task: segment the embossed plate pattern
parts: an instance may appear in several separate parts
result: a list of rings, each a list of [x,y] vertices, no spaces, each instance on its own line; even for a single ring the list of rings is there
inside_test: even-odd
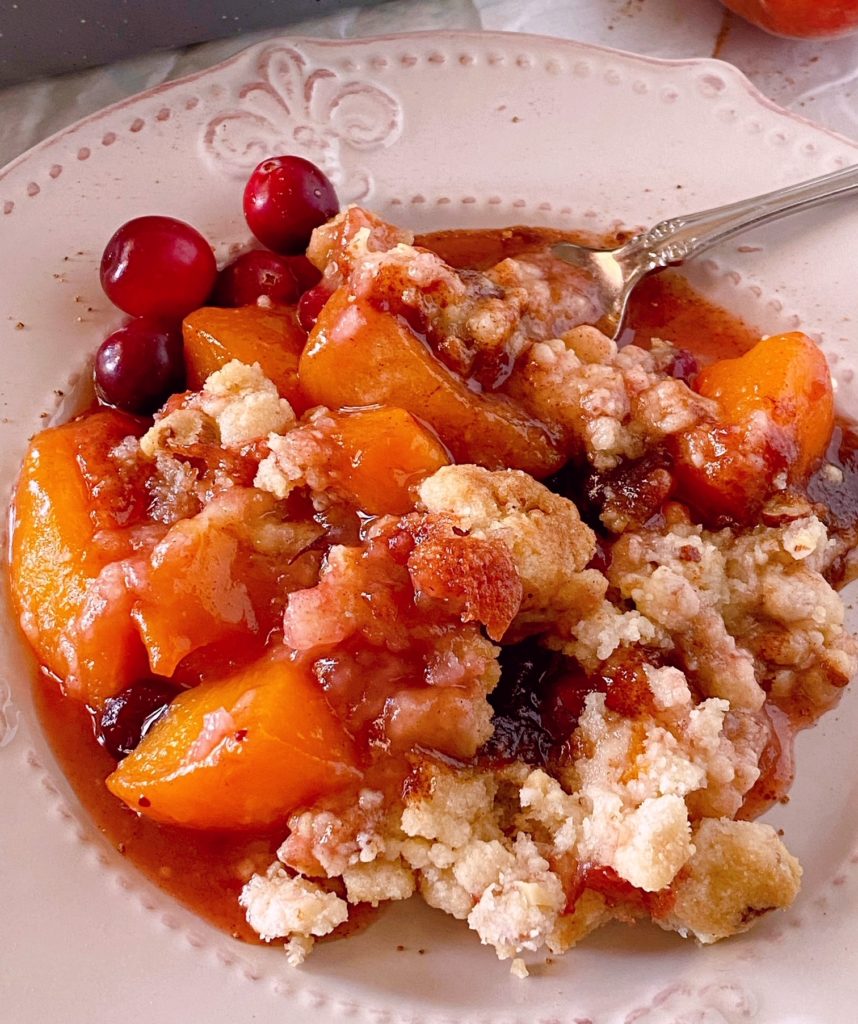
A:
[[[8,494],[28,435],[69,407],[68,392],[116,315],[99,292],[95,267],[112,228],[131,216],[158,211],[188,219],[214,240],[221,258],[248,240],[240,209],[240,179],[265,154],[282,149],[304,153],[332,174],[342,195],[414,228],[531,223],[600,229],[643,226],[663,217],[753,194],[857,161],[858,147],[772,107],[733,68],[715,61],[661,62],[567,42],[525,36],[437,34],[348,42],[287,40],[261,45],[222,66],[110,108],[53,137],[0,172],[0,321],[5,366],[0,391],[0,485]],[[18,637],[4,593],[0,610],[0,919],[5,930],[0,970],[4,1015],[17,1024],[63,1019],[69,1024],[251,1021],[491,1024],[828,1024],[850,1018],[858,991],[853,955],[858,942],[858,774],[851,736],[858,725],[857,700],[849,693],[838,710],[798,743],[799,776],[790,805],[771,817],[806,867],[804,888],[796,907],[738,939],[704,951],[651,928],[610,928],[521,984],[461,926],[413,902],[395,907],[361,936],[323,946],[299,972],[290,970],[277,950],[242,947],[200,922],[127,867],[87,822],[38,731],[29,695],[32,667]],[[852,337],[858,316],[858,209],[842,206],[804,215],[717,250],[689,271],[695,283],[766,331],[802,324],[821,339],[836,371],[842,408],[858,410]]]

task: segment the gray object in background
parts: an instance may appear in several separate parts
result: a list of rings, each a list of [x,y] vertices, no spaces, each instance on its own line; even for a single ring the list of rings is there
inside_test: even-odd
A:
[[[153,50],[167,49],[279,26],[305,18],[332,14],[344,7],[367,6],[380,0],[240,0],[57,0],[0,0],[0,86],[47,75],[73,71],[134,56]]]

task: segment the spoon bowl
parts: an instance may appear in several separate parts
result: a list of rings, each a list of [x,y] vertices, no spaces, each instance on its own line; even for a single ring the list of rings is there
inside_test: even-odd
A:
[[[595,326],[615,340],[621,330],[630,294],[639,281],[650,272],[674,264],[680,264],[717,244],[743,232],[795,212],[858,192],[858,166],[852,166],[804,182],[761,195],[697,213],[670,218],[635,236],[616,249],[593,248],[568,242],[558,243],[551,248],[555,256],[583,272],[587,276],[602,314]]]

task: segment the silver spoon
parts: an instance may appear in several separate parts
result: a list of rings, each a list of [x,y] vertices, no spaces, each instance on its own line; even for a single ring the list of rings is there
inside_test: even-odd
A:
[[[565,242],[555,244],[551,249],[554,255],[586,273],[594,288],[597,306],[604,311],[597,325],[606,334],[613,338],[619,335],[631,291],[646,274],[668,265],[681,263],[720,242],[772,220],[858,191],[858,166],[852,166],[802,183],[705,211],[664,220],[615,249],[598,249]]]

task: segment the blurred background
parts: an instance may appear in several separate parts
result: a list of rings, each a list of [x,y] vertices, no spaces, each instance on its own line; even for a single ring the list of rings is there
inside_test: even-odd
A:
[[[827,41],[784,39],[769,35],[728,11],[716,0],[398,0],[382,3],[372,0],[346,4],[333,0],[182,0],[16,0],[0,0],[0,166],[53,132],[106,105],[163,82],[218,63],[249,44],[279,34],[342,38],[424,30],[498,30],[553,35],[663,58],[718,57],[737,66],[773,101],[852,138],[858,138],[858,34]],[[832,6],[828,0],[806,0],[810,8]],[[757,0],[739,0],[752,8]]]

